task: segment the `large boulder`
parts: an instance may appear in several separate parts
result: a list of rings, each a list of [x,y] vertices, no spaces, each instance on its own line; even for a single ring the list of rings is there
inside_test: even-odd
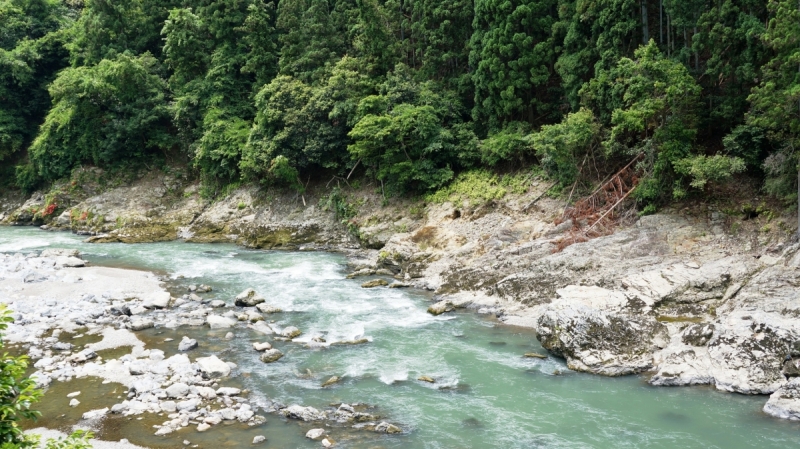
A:
[[[261,303],[265,302],[265,299],[256,293],[254,289],[249,288],[239,294],[235,298],[235,305],[242,307],[253,307]]]
[[[206,318],[206,322],[211,329],[224,329],[229,328],[235,326],[236,322],[235,320],[222,316],[213,314],[209,314]]]
[[[213,356],[198,358],[196,362],[199,368],[202,373],[211,378],[227,377],[231,371],[231,367],[216,356],[212,355]]]
[[[762,410],[769,415],[783,419],[796,420],[800,420],[800,377],[794,377],[787,383],[773,393]]]
[[[653,354],[669,342],[666,327],[650,315],[625,313],[630,299],[625,294],[597,287],[569,286],[557,291],[559,298],[545,308],[537,323],[537,336],[543,347],[557,356],[565,358],[570,369],[610,376],[618,376],[643,372],[653,367]]]
[[[280,410],[279,413],[280,415],[288,418],[301,420],[306,422],[315,421],[320,421],[326,418],[325,414],[312,407],[304,407],[295,404]]]

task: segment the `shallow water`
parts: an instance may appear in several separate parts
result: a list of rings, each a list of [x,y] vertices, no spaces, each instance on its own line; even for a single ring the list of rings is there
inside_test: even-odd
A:
[[[169,287],[178,294],[189,284],[207,283],[215,288],[209,296],[228,300],[249,286],[286,312],[270,316],[281,326],[295,325],[303,331],[300,342],[322,335],[329,341],[369,338],[369,344],[311,349],[293,342],[272,342],[287,355],[275,364],[263,365],[250,346],[253,341],[271,340],[239,327],[232,342],[222,339],[224,333],[203,328],[155,329],[140,334],[150,347],[168,337],[176,340],[161,345],[170,356],[183,334],[199,339],[201,347],[189,355],[195,357],[214,352],[240,366],[231,382],[252,390],[252,397],[324,408],[333,402],[364,403],[378,407],[374,411],[408,431],[401,435],[385,436],[334,428],[329,431],[342,448],[727,448],[782,448],[796,446],[800,425],[767,417],[760,410],[767,398],[720,393],[710,388],[653,388],[640,377],[606,378],[570,372],[559,359],[524,359],[524,352],[544,352],[530,330],[508,327],[488,318],[465,313],[433,317],[425,312],[430,300],[423,292],[359,288],[362,280],[345,280],[345,258],[336,254],[251,251],[231,245],[190,244],[181,242],[129,245],[118,244],[88,245],[69,233],[47,233],[32,228],[0,228],[0,252],[29,251],[46,247],[76,247],[94,264],[154,270],[170,278]],[[263,448],[321,447],[303,437],[310,426],[269,415],[267,425],[253,430],[241,425],[220,426],[202,434],[190,428],[164,438],[152,436],[152,426],[165,418],[113,419],[106,428],[104,437],[126,437],[133,442],[151,446],[176,447],[185,439],[203,446],[249,447],[254,435],[263,434],[269,439]],[[64,393],[92,380],[75,380],[73,386],[54,386],[42,407],[45,424],[59,425],[58,410],[63,410]],[[323,389],[320,384],[333,375],[343,376],[342,383]],[[434,385],[416,380],[421,374],[437,379]]]

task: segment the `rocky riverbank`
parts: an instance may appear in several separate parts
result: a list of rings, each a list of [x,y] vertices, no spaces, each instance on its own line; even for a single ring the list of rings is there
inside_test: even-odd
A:
[[[613,234],[559,249],[572,224],[559,222],[564,203],[543,194],[550,184],[532,178],[525,192],[482,201],[453,195],[443,201],[401,201],[385,204],[382,197],[369,189],[352,190],[344,200],[357,207],[357,214],[344,225],[325,205],[330,191],[324,186],[310,187],[305,195],[263,191],[255,187],[242,187],[219,201],[201,200],[195,186],[162,177],[115,189],[87,198],[45,225],[90,234],[95,242],[119,241],[130,242],[180,238],[201,242],[228,241],[255,248],[345,250],[352,256],[353,277],[378,273],[398,278],[391,287],[413,286],[435,291],[438,302],[430,310],[437,314],[464,307],[495,315],[507,324],[534,328],[542,345],[553,354],[565,358],[571,369],[609,376],[644,374],[654,386],[712,385],[721,390],[746,394],[772,395],[763,411],[771,415],[791,419],[800,419],[800,398],[796,376],[800,375],[800,302],[796,287],[800,281],[800,246],[789,239],[794,230],[790,217],[782,217],[756,198],[749,202],[732,195],[726,203],[696,205],[640,218]],[[22,207],[6,213],[6,223],[31,224],[23,212],[31,208],[31,199]],[[82,222],[75,210],[91,210]],[[173,187],[162,190],[149,185]]]
[[[92,377],[124,387],[121,395],[108,397],[106,403],[83,412],[78,427],[102,429],[104,420],[112,416],[136,416],[146,414],[163,417],[165,421],[156,426],[155,435],[187,434],[186,427],[200,432],[211,431],[219,424],[237,422],[252,428],[265,424],[268,414],[326,425],[327,429],[312,438],[330,442],[330,426],[383,433],[401,432],[400,428],[384,421],[359,404],[342,404],[323,410],[293,404],[288,406],[274,401],[255,403],[249,398],[248,391],[230,385],[230,379],[238,373],[236,364],[222,360],[215,355],[200,357],[193,354],[206,343],[190,338],[162,340],[159,344],[147,344],[136,334],[154,327],[173,329],[205,328],[229,330],[226,339],[234,338],[233,330],[248,326],[264,339],[253,345],[253,357],[270,364],[284,355],[264,340],[277,339],[289,342],[302,332],[294,327],[278,328],[264,317],[281,311],[269,306],[253,289],[227,301],[205,298],[212,288],[192,285],[185,294],[175,297],[165,290],[161,281],[151,273],[111,268],[89,266],[75,250],[48,249],[40,253],[18,254],[0,254],[0,302],[11,308],[15,320],[4,336],[6,343],[23,345],[37,371],[31,375],[43,389],[56,382],[68,383],[74,379]],[[82,408],[80,390],[61,398],[45,397],[50,401],[62,400],[71,407]],[[95,342],[84,344],[71,343],[93,335]],[[264,441],[264,436],[256,436],[254,444]],[[173,351],[178,353],[166,358],[165,350]]]

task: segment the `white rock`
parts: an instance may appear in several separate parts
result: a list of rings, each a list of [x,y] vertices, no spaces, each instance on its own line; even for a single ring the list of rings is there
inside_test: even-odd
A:
[[[206,322],[210,327],[212,329],[223,329],[233,327],[236,323],[236,321],[230,318],[225,317],[217,315],[211,314],[206,317]]]
[[[70,393],[65,397],[70,398],[74,398],[80,395],[82,393],[79,391],[74,392]]]
[[[227,396],[236,396],[240,394],[241,390],[237,388],[231,387],[221,387],[216,390],[216,394],[218,395]]]
[[[171,297],[168,292],[158,292],[152,294],[147,298],[143,301],[143,306],[147,308],[154,308],[163,309],[168,307]]]
[[[107,406],[106,408],[93,410],[86,412],[82,414],[82,420],[95,420],[104,417],[109,412],[109,408]]]
[[[169,386],[166,390],[167,396],[171,398],[181,398],[185,396],[189,393],[189,387],[187,384],[179,382]]]
[[[254,342],[252,345],[255,350],[260,352],[263,351],[267,350],[272,349],[272,345],[270,343],[266,342],[261,343],[259,342]]]
[[[176,402],[172,401],[164,401],[159,404],[161,411],[162,411],[166,413],[173,413],[177,410],[177,406]]]
[[[197,340],[188,338],[187,336],[183,336],[183,337],[178,347],[179,351],[184,351],[182,352],[188,351],[194,349],[198,347],[198,343]]]
[[[76,399],[74,398],[69,401],[69,406],[71,407],[75,407],[79,405],[81,403]]]
[[[200,386],[202,387],[197,387],[197,394],[201,397],[205,399],[211,399],[216,398],[217,394],[217,393],[213,388],[209,387],[204,387]]]
[[[178,411],[192,411],[196,410],[199,403],[198,399],[192,399],[179,402],[176,405]]]
[[[259,444],[264,442],[265,440],[266,442],[266,437],[262,435],[258,435],[253,438],[252,444]]]
[[[214,355],[208,357],[198,358],[196,362],[203,373],[212,378],[228,376],[231,371],[231,367]]]
[[[319,428],[315,429],[312,429],[307,432],[305,436],[310,439],[315,440],[321,438],[326,433],[325,429]]]

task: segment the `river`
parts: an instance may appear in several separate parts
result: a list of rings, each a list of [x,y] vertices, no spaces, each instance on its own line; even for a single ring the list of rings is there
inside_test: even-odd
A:
[[[344,256],[329,253],[253,251],[226,244],[194,244],[179,242],[128,245],[120,244],[89,245],[69,233],[50,233],[31,228],[0,227],[0,252],[28,252],[48,247],[77,248],[92,264],[154,271],[168,278],[168,288],[176,295],[184,294],[188,285],[204,283],[215,288],[209,296],[228,301],[249,286],[285,312],[270,316],[282,326],[296,326],[305,333],[294,342],[273,342],[287,356],[269,366],[260,362],[250,343],[264,338],[243,327],[235,329],[235,340],[223,340],[224,332],[203,328],[155,329],[140,333],[150,347],[166,338],[195,337],[201,344],[191,357],[217,352],[238,365],[232,381],[250,390],[255,403],[271,400],[321,408],[337,402],[371,404],[379,414],[403,428],[402,435],[383,435],[332,428],[330,432],[341,448],[752,448],[787,448],[797,444],[800,424],[769,418],[760,411],[765,398],[722,393],[706,387],[656,388],[648,385],[643,377],[604,378],[569,371],[561,360],[551,357],[544,360],[524,358],[526,352],[545,353],[530,330],[506,326],[492,318],[465,312],[434,317],[426,313],[431,294],[412,290],[360,288],[363,279],[347,280]],[[148,426],[154,418],[121,420],[107,424],[103,438],[128,438],[131,442],[153,447],[177,447],[184,439],[201,446],[250,447],[254,434],[267,436],[266,448],[320,448],[320,443],[303,438],[312,426],[269,415],[267,424],[253,430],[240,426],[218,427],[201,434],[190,428],[166,437],[155,437]],[[75,379],[76,386],[53,384],[38,408],[45,412],[40,424],[63,427],[71,423],[53,398],[92,381]],[[300,343],[322,335],[329,341],[369,338],[368,344],[312,349]],[[344,379],[333,387],[321,388],[321,383],[334,374]],[[432,384],[416,380],[424,374],[437,380]],[[97,402],[108,393],[97,383]]]

